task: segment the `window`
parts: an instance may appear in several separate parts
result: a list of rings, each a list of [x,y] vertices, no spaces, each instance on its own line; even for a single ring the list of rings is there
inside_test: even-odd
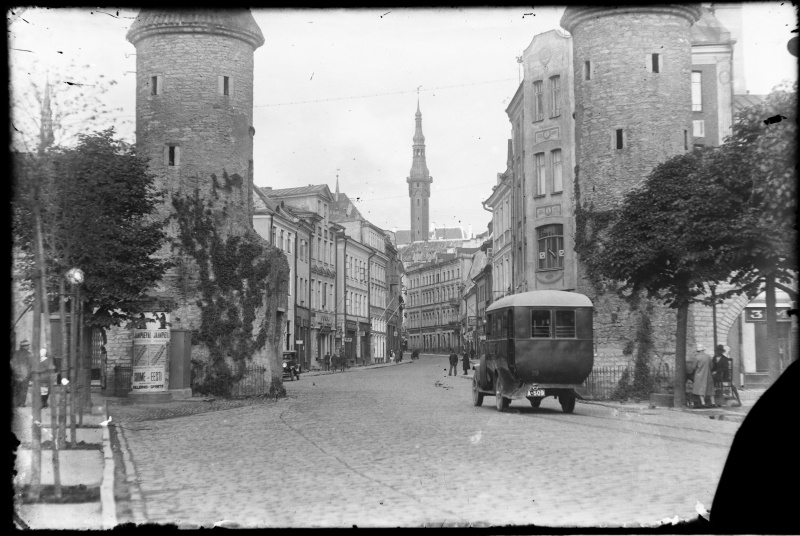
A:
[[[543,101],[543,94],[542,81],[534,81],[533,84],[533,104],[534,108],[533,113],[533,121],[539,121],[544,118]]]
[[[551,108],[551,117],[555,117],[560,115],[560,76],[553,76],[550,80]]]
[[[536,179],[536,195],[545,195],[546,191],[545,174],[545,157],[544,153],[539,153],[534,155],[534,168]]]
[[[688,150],[688,131],[684,129],[683,133],[684,135],[684,150]]]
[[[278,246],[280,249],[285,251],[285,242],[284,231],[280,229],[280,240],[278,244]]]
[[[233,78],[226,76],[218,76],[218,94],[225,96],[229,96],[233,94]]]
[[[553,193],[563,191],[563,186],[562,153],[560,149],[551,151],[552,172],[553,182]]]
[[[165,165],[170,166],[180,166],[180,146],[176,145],[166,145],[165,148]]]
[[[704,120],[693,120],[693,137],[697,138],[698,137],[705,137],[704,126]]]
[[[586,81],[591,80],[591,62],[589,61],[585,61],[584,66],[584,77]]]
[[[698,71],[693,71],[691,74],[691,87],[692,107],[692,111],[702,111],[702,72]]]
[[[161,76],[151,76],[151,95],[158,95],[162,93],[162,89]]]
[[[623,129],[616,129],[615,138],[615,149],[620,150],[624,148],[624,142]]]
[[[659,67],[660,69],[659,60],[659,54],[655,53],[654,52],[651,56],[651,68],[653,73],[658,73],[660,72]]]
[[[559,224],[554,224],[541,227],[537,229],[538,239],[538,267],[540,270],[563,269],[564,250],[563,241],[563,225]]]
[[[575,330],[575,311],[569,310],[555,310],[555,338],[575,338],[576,335]]]
[[[549,310],[539,310],[533,309],[531,312],[531,338],[551,338],[550,328],[551,324],[551,315]]]

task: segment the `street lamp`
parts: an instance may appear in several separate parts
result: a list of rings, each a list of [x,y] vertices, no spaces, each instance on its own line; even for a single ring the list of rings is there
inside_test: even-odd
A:
[[[72,299],[70,318],[70,329],[69,362],[68,366],[69,378],[69,383],[72,385],[71,408],[70,412],[72,416],[70,424],[70,434],[72,445],[76,444],[75,411],[79,387],[76,345],[78,337],[78,311],[80,307],[80,286],[84,280],[84,272],[78,268],[72,268],[65,274],[65,279],[70,283]],[[80,401],[78,405],[79,411],[83,409]]]

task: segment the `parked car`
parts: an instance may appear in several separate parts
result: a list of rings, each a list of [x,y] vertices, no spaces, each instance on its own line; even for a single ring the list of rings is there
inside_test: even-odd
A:
[[[299,373],[301,372],[301,368],[295,356],[294,352],[283,353],[283,376],[284,378],[288,376],[290,380],[299,379]]]

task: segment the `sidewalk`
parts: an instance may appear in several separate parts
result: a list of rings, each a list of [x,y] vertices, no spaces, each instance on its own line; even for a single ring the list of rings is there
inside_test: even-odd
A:
[[[31,405],[14,409],[12,431],[21,443],[16,450],[15,468],[17,473],[13,481],[16,493],[14,506],[15,524],[18,528],[43,529],[111,529],[117,524],[114,494],[114,466],[109,429],[99,423],[107,420],[105,398],[96,393],[92,393],[93,406],[90,413],[84,413],[82,426],[76,426],[76,449],[60,449],[58,453],[60,482],[63,487],[88,490],[98,490],[100,499],[78,503],[24,503],[19,493],[31,481],[32,437],[33,418]],[[52,486],[55,480],[51,449],[41,449],[41,486]],[[41,410],[41,441],[52,441],[51,408]],[[70,426],[67,422],[67,442],[71,439]],[[64,489],[65,496],[69,496],[69,490]]]
[[[749,411],[765,391],[764,389],[750,389],[748,390],[739,390],[739,395],[742,405],[738,407],[725,406],[716,408],[698,409],[651,406],[649,401],[590,400],[578,400],[579,403],[601,406],[623,411],[646,411],[651,412],[655,410],[668,411],[677,411],[700,416],[704,418],[742,423]],[[459,375],[458,377],[471,381],[475,370],[471,369],[467,375]]]
[[[408,358],[404,357],[403,361],[396,363],[391,362],[387,363],[378,363],[364,366],[362,365],[351,367],[347,367],[343,372],[356,372],[378,368],[388,367],[408,364],[413,362]],[[312,369],[309,371],[301,372],[300,374],[301,378],[305,376],[315,376],[339,373],[343,371],[326,371],[318,369]]]

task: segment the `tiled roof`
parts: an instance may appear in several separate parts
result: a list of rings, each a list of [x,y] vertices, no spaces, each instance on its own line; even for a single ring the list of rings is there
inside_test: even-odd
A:
[[[738,112],[749,107],[756,105],[760,103],[766,99],[767,95],[742,94],[740,95],[734,95],[733,100],[733,108],[734,112]]]
[[[446,240],[463,239],[467,238],[465,234],[461,228],[457,227],[443,227],[434,229],[433,238],[437,240],[442,239]]]
[[[271,197],[282,197],[306,195],[316,193],[324,193],[329,190],[327,185],[323,184],[319,185],[311,185],[299,187],[279,189],[262,188],[262,191],[267,195]]]
[[[410,244],[412,240],[411,239],[411,230],[397,230],[395,233],[395,245],[399,245]]]
[[[692,45],[714,44],[723,44],[728,43],[731,39],[729,30],[708,10],[703,7],[701,17],[696,23],[691,26],[690,33],[690,37]]]
[[[337,196],[333,195],[334,201],[331,207],[331,220],[336,222],[343,221],[352,221],[354,220],[365,221],[365,219],[358,210],[346,194],[339,192],[339,201],[335,201]]]
[[[134,44],[141,38],[152,32],[157,32],[162,29],[169,29],[174,28],[185,31],[192,29],[203,28],[212,31],[216,29],[236,34],[257,48],[264,44],[264,37],[252,14],[249,9],[142,9],[130,27],[126,36],[129,41]]]

